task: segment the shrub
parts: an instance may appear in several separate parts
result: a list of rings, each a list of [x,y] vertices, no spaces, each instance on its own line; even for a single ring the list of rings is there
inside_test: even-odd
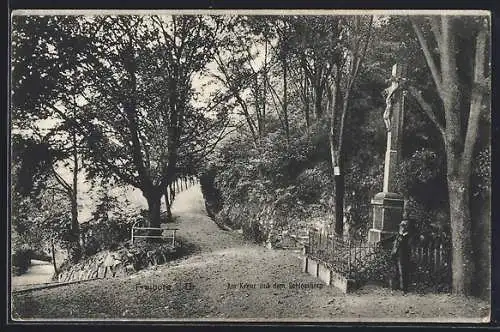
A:
[[[25,273],[29,267],[31,263],[31,256],[32,252],[31,249],[23,248],[22,248],[13,252],[11,256],[11,264],[13,268],[13,273],[17,275],[19,275]]]
[[[394,265],[390,250],[380,247],[371,255],[373,255],[370,260],[369,263],[363,266],[358,270],[353,272],[351,276],[357,283],[361,284],[365,283],[369,281],[374,282],[381,284],[386,287],[389,287],[392,276],[394,272]]]
[[[170,243],[163,243],[156,241],[152,242],[145,239],[135,241],[133,245],[128,245],[119,251],[122,257],[126,257],[129,259],[123,264],[125,265],[132,264],[136,271],[143,269],[153,264],[159,264],[174,258],[175,256],[176,250],[171,247]]]
[[[216,170],[214,167],[210,167],[203,171],[200,176],[200,185],[201,189],[205,202],[205,206],[207,213],[210,218],[215,219],[216,215],[222,208],[222,198],[220,192],[216,187],[214,182],[215,180]]]
[[[108,249],[113,250],[117,248],[122,243],[130,239],[131,235],[131,228],[136,221],[141,220],[141,218],[136,216],[125,217],[116,220],[115,218],[94,220],[82,227],[82,237],[84,245],[82,248],[85,256],[90,256],[100,251]]]
[[[267,134],[260,138],[259,142],[256,146],[250,139],[240,136],[233,137],[230,142],[222,147],[218,155],[204,173],[200,180],[209,215],[214,215],[215,222],[227,224],[232,228],[241,229],[246,237],[260,243],[278,238],[281,231],[304,227],[304,220],[318,217],[327,220],[332,210],[331,201],[332,186],[329,162],[327,132],[323,127],[312,127],[309,135],[296,128],[291,127],[289,140],[280,129],[274,129],[271,125]]]

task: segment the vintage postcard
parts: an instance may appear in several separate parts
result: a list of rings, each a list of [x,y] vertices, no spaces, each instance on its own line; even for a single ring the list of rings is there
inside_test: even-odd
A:
[[[489,322],[491,306],[491,142],[491,17],[488,11],[298,10],[16,10],[11,13],[10,56],[10,175],[10,318],[12,322],[54,321],[239,322]]]

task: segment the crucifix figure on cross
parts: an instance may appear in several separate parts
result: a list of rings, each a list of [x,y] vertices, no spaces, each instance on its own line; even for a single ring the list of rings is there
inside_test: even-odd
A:
[[[391,131],[394,101],[396,92],[401,88],[402,84],[400,84],[406,80],[404,78],[392,76],[388,81],[392,84],[386,89],[384,91],[386,95],[386,106],[385,110],[383,114],[384,124],[385,122],[386,129],[389,133]]]
[[[392,85],[387,89],[385,90],[387,94],[386,101],[386,106],[385,110],[383,114],[383,117],[386,128],[387,131],[391,131],[391,123],[393,104],[393,96],[396,90],[397,89],[392,87],[394,86]]]

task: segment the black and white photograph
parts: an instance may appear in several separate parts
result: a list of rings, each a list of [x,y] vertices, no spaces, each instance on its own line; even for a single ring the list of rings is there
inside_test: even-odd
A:
[[[10,204],[8,268],[8,295],[11,322],[322,322],[489,323],[491,310],[491,12],[474,10],[49,10],[13,10],[10,19],[9,171]]]

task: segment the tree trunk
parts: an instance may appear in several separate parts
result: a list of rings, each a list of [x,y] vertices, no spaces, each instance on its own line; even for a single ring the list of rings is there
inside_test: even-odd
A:
[[[168,193],[168,189],[167,189],[164,194],[164,198],[166,207],[167,221],[170,222],[171,222],[173,218],[172,219],[171,205],[171,201],[169,200]]]
[[[442,24],[441,75],[442,79],[441,96],[445,113],[446,129],[445,145],[447,160],[447,179],[448,185],[452,242],[452,284],[453,292],[457,294],[470,295],[472,290],[472,286],[474,266],[471,236],[470,201],[470,181],[471,159],[465,160],[461,157],[464,152],[464,143],[462,126],[459,83],[456,60],[457,45],[456,36],[452,29],[456,23],[453,18],[442,16]]]
[[[76,134],[74,133],[72,134],[73,146],[73,179],[71,195],[71,232],[70,255],[70,259],[73,263],[77,263],[81,259],[82,253],[82,247],[78,217],[78,203],[77,199],[78,187],[78,157],[76,147]]]
[[[323,92],[321,88],[317,87],[316,86],[315,93],[315,108],[316,120],[318,120],[322,119],[323,112],[322,107],[322,102]]]
[[[459,177],[448,176],[449,199],[450,211],[452,243],[452,284],[453,292],[457,294],[467,295],[471,295],[473,287],[474,267],[475,267],[474,256],[471,239],[471,225],[469,195],[469,181]]]
[[[335,233],[342,238],[343,234],[344,226],[343,221],[344,215],[343,210],[344,212],[344,194],[345,190],[344,185],[344,178],[343,174],[335,175],[335,198],[334,203],[335,201]]]
[[[265,76],[262,84],[263,84],[262,98],[261,103],[262,101],[261,124],[261,136],[263,136],[265,132],[266,126],[266,111],[267,91],[267,85],[266,87],[267,82],[267,78]],[[264,75],[267,75],[266,71],[265,73],[264,71]]]
[[[304,80],[304,95],[305,109],[304,108],[305,115],[305,119],[307,132],[309,135],[310,123],[310,116],[309,99],[309,95],[308,80],[307,76],[304,75],[305,79]]]
[[[72,233],[76,236],[77,236],[79,232],[78,213],[78,208],[76,200],[74,196],[73,199],[71,203],[71,227]],[[80,241],[75,241],[78,242]]]
[[[349,97],[350,93],[350,87],[345,93],[343,97],[343,101],[341,118],[340,122],[338,142],[338,148],[337,165],[339,168],[339,174],[335,176],[336,195],[335,196],[335,206],[336,220],[335,229],[337,234],[342,235],[344,227],[343,223],[344,213],[345,186],[344,171],[344,163],[343,140],[346,116],[348,108]]]
[[[491,262],[491,217],[490,213],[491,209],[491,191],[487,188],[484,193],[472,201],[471,202],[471,216],[474,216],[474,221],[472,225],[473,229],[472,245],[475,250],[475,269],[473,287],[474,285],[473,294],[489,301],[489,298],[491,294],[491,270],[490,266]]]
[[[285,131],[287,142],[289,144],[290,137],[289,128],[288,109],[287,88],[288,83],[287,80],[287,72],[288,70],[286,60],[286,54],[284,54],[283,57],[282,61],[283,77],[283,115],[284,119]]]
[[[161,193],[156,192],[152,190],[154,192],[146,193],[144,195],[148,203],[149,215],[149,227],[159,228],[161,223],[160,214],[161,216]]]
[[[344,180],[342,174],[336,175],[335,172],[335,167],[340,167],[340,154],[338,148],[335,143],[337,102],[339,100],[340,84],[340,76],[337,69],[337,75],[332,86],[327,88],[328,103],[327,105],[330,115],[330,130],[329,141],[331,157],[331,164],[334,171],[333,180],[334,178],[333,198],[334,196],[335,216],[334,230],[337,236],[343,237],[343,209],[344,187]],[[340,130],[342,130],[341,126]]]
[[[175,189],[175,183],[171,183],[170,185],[169,183],[168,189],[170,194],[169,199],[171,205],[172,205],[174,201],[176,196]]]
[[[71,232],[69,247],[69,258],[72,263],[77,263],[81,259],[82,253],[80,242],[79,230],[78,217],[78,209],[76,201],[72,200],[71,205],[71,227],[70,234]]]
[[[55,248],[54,239],[52,239],[51,242],[51,249],[52,261],[55,273],[57,276],[58,272],[56,260],[55,253]]]
[[[335,79],[331,87],[327,86],[327,94],[328,98],[327,108],[330,114],[330,130],[329,141],[331,157],[331,164],[334,171],[333,180],[334,178],[334,187],[333,194],[335,210],[335,219],[334,229],[337,236],[343,236],[344,225],[343,224],[344,190],[344,177],[342,173],[342,145],[342,137],[344,126],[343,122],[347,105],[344,100],[342,112],[342,119],[338,132],[338,138],[336,143],[335,140],[335,136],[337,132],[336,127],[336,122],[338,102],[341,98],[340,92],[341,74],[337,66],[337,71]],[[337,175],[335,172],[335,168],[339,171]]]

